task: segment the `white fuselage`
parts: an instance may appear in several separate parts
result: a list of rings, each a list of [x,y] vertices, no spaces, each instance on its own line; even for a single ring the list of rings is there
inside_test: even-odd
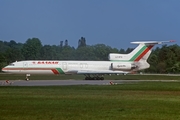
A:
[[[132,72],[131,65],[134,62],[122,62],[104,61],[56,61],[38,60],[34,60],[32,61],[23,61],[15,62],[9,65],[2,69],[5,72],[16,73],[35,74],[97,74],[103,73],[101,74],[116,74],[126,72]]]

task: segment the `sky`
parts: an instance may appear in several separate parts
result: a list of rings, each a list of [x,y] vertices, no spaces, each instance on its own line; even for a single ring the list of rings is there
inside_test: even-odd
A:
[[[27,39],[35,37],[40,39],[43,45],[59,45],[61,40],[62,41],[68,40],[68,44],[71,46],[78,47],[78,41],[81,37],[85,37],[87,45],[103,44],[108,45],[114,48],[127,48],[133,46],[129,43],[133,41],[146,40],[176,40],[176,44],[180,45],[180,6],[180,0],[0,0],[0,40],[5,41],[15,40],[16,42],[25,43]]]

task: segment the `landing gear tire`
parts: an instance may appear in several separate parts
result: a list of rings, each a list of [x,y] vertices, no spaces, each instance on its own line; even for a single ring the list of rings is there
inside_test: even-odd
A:
[[[85,80],[104,80],[104,77],[85,77]]]
[[[85,80],[90,80],[92,78],[90,77],[85,77]]]

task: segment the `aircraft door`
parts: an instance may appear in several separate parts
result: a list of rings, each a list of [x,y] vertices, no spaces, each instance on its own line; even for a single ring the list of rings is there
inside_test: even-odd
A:
[[[63,69],[63,70],[67,70],[67,63],[65,62],[62,63]]]
[[[27,62],[23,62],[23,69],[26,70],[27,70],[28,66],[28,63]]]
[[[28,67],[28,66],[27,62],[23,62],[23,66],[24,68]]]

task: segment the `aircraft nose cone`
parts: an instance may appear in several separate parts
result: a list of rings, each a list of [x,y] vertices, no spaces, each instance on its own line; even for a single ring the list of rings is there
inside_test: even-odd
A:
[[[2,68],[3,73],[4,72],[7,72],[7,69],[6,68]]]

